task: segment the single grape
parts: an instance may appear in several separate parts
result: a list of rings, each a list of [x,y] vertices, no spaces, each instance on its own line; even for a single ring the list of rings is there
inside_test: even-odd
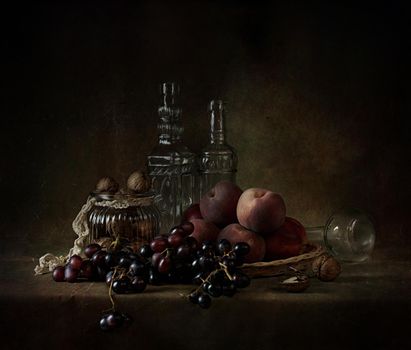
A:
[[[184,232],[175,232],[168,237],[168,242],[171,247],[176,248],[182,245],[185,239]]]
[[[152,266],[157,268],[160,261],[163,258],[164,254],[162,253],[154,253],[151,260],[151,264]]]
[[[80,270],[83,259],[78,255],[72,255],[69,260],[68,263],[72,268],[76,270]]]
[[[203,272],[204,271],[209,271],[213,270],[216,264],[213,258],[203,256],[199,258],[199,264]]]
[[[100,267],[104,267],[106,266],[105,261],[105,257],[107,254],[107,252],[102,250],[98,250],[92,257],[91,260],[94,265]]]
[[[214,284],[221,284],[225,280],[226,276],[225,272],[222,270],[217,270],[217,271],[213,273],[210,277],[210,282]]]
[[[130,280],[129,278],[124,276],[124,277],[114,281],[112,285],[112,288],[115,293],[119,294],[123,294],[127,292],[130,288]]]
[[[236,265],[236,262],[234,258],[229,256],[225,256],[221,259],[221,263],[225,265],[227,268],[230,273],[235,267]]]
[[[172,263],[170,257],[166,256],[159,261],[158,267],[158,271],[161,273],[167,273],[170,271]]]
[[[92,256],[98,251],[102,249],[100,245],[95,243],[91,244],[90,244],[85,247],[84,254],[85,254],[87,258],[91,259]]]
[[[108,271],[109,270],[105,267],[103,267],[97,266],[95,270],[95,279],[98,281],[105,281]]]
[[[123,324],[124,320],[123,316],[121,313],[117,312],[113,312],[106,315],[107,324],[109,328],[110,329],[114,329],[119,327]]]
[[[182,245],[177,248],[176,256],[183,259],[190,257],[191,253],[191,249],[189,245]]]
[[[223,293],[222,286],[218,284],[214,284],[210,283],[207,288],[207,292],[210,296],[215,297],[220,297]]]
[[[131,291],[137,293],[139,293],[145,290],[146,286],[146,282],[143,278],[139,276],[136,276],[131,279],[130,288]]]
[[[184,243],[190,246],[190,247],[193,252],[198,251],[199,247],[199,244],[196,238],[190,236],[185,238]]]
[[[120,258],[118,266],[122,268],[126,268],[126,270],[130,266],[132,261],[126,256]]]
[[[144,264],[138,261],[133,261],[129,268],[129,271],[132,276],[143,276],[146,272],[146,268]]]
[[[201,294],[200,293],[200,292],[195,289],[191,291],[188,297],[189,301],[193,303],[194,304],[198,304],[198,299]]]
[[[110,271],[106,274],[105,281],[108,286],[110,286],[111,285],[114,273],[114,271]]]
[[[206,279],[208,274],[203,272],[199,272],[201,273],[196,274],[193,279],[193,281],[192,279],[193,284],[200,285],[204,282],[202,281]]]
[[[94,276],[95,272],[95,268],[91,261],[89,260],[83,260],[83,261],[80,268],[80,275],[85,278],[89,280],[92,280]]]
[[[201,246],[201,250],[205,252],[206,251],[212,251],[214,250],[214,246],[213,242],[209,241],[204,241]]]
[[[233,251],[237,256],[241,257],[243,257],[246,255],[250,252],[250,247],[247,243],[243,242],[239,242],[233,245]]]
[[[190,222],[187,221],[180,224],[181,229],[184,231],[186,236],[187,236],[193,233],[194,229],[194,225]]]
[[[158,239],[154,239],[150,244],[150,247],[153,251],[158,253],[162,252],[169,247],[168,240],[167,238],[156,238]]]
[[[112,268],[118,265],[119,257],[116,253],[112,252],[110,252],[106,254],[104,259],[105,261],[105,265],[111,268]]]
[[[76,282],[79,275],[79,270],[74,269],[71,265],[66,265],[64,273],[64,277],[66,281],[71,283]]]
[[[149,272],[148,283],[152,285],[160,285],[162,282],[161,277],[158,272],[153,269],[150,269]]]
[[[63,282],[65,279],[65,267],[61,266],[56,266],[58,267],[55,267],[52,273],[52,277],[54,281],[59,282]]]
[[[232,281],[237,288],[244,288],[250,285],[250,278],[245,274],[240,271],[238,271],[232,274],[233,281],[232,279]]]
[[[147,259],[151,257],[153,255],[153,251],[152,250],[148,244],[146,244],[140,247],[139,252],[141,255],[142,256]]]
[[[186,234],[182,227],[180,226],[176,226],[172,228],[171,228],[169,232],[170,235],[173,235],[177,233],[181,234],[180,233],[184,236],[186,236]]]
[[[231,249],[231,245],[229,241],[225,239],[221,239],[218,244],[217,249],[220,255],[223,255],[228,253]]]
[[[201,294],[198,298],[198,305],[201,307],[205,309],[209,308],[211,305],[211,299],[209,295],[205,294]]]
[[[227,282],[222,285],[223,295],[228,297],[232,297],[236,292],[236,288],[234,284],[230,281]]]
[[[200,265],[200,260],[198,259],[194,259],[191,264],[191,266],[192,270],[196,272],[200,270],[201,266]]]

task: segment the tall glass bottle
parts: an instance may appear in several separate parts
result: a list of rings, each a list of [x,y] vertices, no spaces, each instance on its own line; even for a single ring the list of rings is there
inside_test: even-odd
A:
[[[210,119],[210,142],[202,151],[199,158],[199,168],[201,181],[200,188],[200,194],[201,196],[214,186],[218,182],[222,180],[227,180],[235,183],[236,179],[237,163],[237,156],[234,149],[226,143],[225,136],[225,110],[223,101],[219,100],[212,100],[209,105]]]
[[[153,181],[153,188],[156,192],[156,197],[155,201],[161,212],[161,227],[164,232],[180,222],[182,211],[193,202],[195,195],[195,181],[196,169],[195,154],[188,149],[182,142],[181,138],[184,129],[181,120],[181,109],[178,105],[177,100],[179,93],[179,86],[175,83],[163,83],[161,86],[161,102],[158,109],[159,121],[157,128],[159,134],[158,143],[148,157],[147,162],[149,174]]]

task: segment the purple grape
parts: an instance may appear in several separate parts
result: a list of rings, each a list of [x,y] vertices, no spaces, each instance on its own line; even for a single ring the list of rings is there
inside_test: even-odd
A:
[[[146,286],[146,282],[145,281],[142,277],[138,276],[135,277],[131,279],[130,289],[132,292],[139,293],[145,290]]]
[[[58,267],[55,267],[52,273],[53,280],[57,282],[63,282],[65,279],[65,267],[61,266],[56,266]]]
[[[89,280],[92,280],[94,276],[95,272],[95,268],[91,261],[89,260],[83,260],[83,261],[80,268],[81,276]]]
[[[158,267],[158,271],[161,273],[167,273],[170,271],[171,267],[171,261],[170,257],[166,257],[168,256],[164,257],[159,261]]]
[[[96,252],[102,249],[100,245],[95,243],[87,245],[84,251],[84,253],[86,256],[86,257],[90,259]]]
[[[76,270],[80,270],[81,269],[81,265],[83,261],[81,257],[78,255],[74,255],[72,256],[71,256],[68,263],[72,268]]]
[[[65,280],[70,283],[76,282],[79,274],[79,270],[74,269],[71,265],[66,265],[64,273]]]

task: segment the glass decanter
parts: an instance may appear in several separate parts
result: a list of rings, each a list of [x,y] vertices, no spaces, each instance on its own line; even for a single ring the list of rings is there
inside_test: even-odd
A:
[[[330,253],[340,260],[346,262],[363,262],[369,259],[373,250],[375,241],[375,229],[373,224],[369,218],[362,212],[354,209],[345,209],[330,216],[325,225],[320,227],[312,227],[306,228],[307,235],[310,242],[324,245]]]
[[[153,188],[156,193],[155,202],[161,213],[161,226],[164,231],[179,223],[182,212],[185,208],[192,204],[195,196],[196,160],[196,155],[187,148],[183,143],[181,138],[184,130],[182,124],[181,118],[182,110],[178,105],[177,100],[180,90],[178,84],[172,82],[161,84],[161,102],[158,109],[159,121],[157,128],[159,134],[158,143],[146,160],[149,174],[153,181]]]
[[[238,160],[234,149],[226,143],[225,134],[225,109],[223,101],[219,100],[212,100],[209,105],[210,119],[210,142],[201,152],[199,159],[200,187],[200,197],[204,194],[218,182],[223,180],[227,180],[236,183],[236,178],[237,164]]]

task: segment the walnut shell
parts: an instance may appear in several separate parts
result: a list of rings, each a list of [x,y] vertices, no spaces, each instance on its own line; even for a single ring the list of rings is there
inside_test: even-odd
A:
[[[97,182],[96,187],[96,191],[99,192],[104,192],[115,193],[118,191],[119,187],[119,185],[113,178],[109,177],[103,177]]]
[[[144,172],[140,171],[134,171],[129,177],[127,181],[127,188],[131,190],[138,193],[143,193],[148,191],[151,187],[151,182],[148,176]]]
[[[341,271],[341,265],[336,259],[332,257],[327,255],[323,255],[314,260],[312,265],[312,269],[315,275],[322,281],[332,281],[336,279],[340,275]]]
[[[306,290],[310,285],[310,281],[308,277],[304,275],[300,275],[302,276],[295,276],[287,279],[282,282],[281,285],[283,288],[289,292],[297,293],[298,292],[302,292]]]

